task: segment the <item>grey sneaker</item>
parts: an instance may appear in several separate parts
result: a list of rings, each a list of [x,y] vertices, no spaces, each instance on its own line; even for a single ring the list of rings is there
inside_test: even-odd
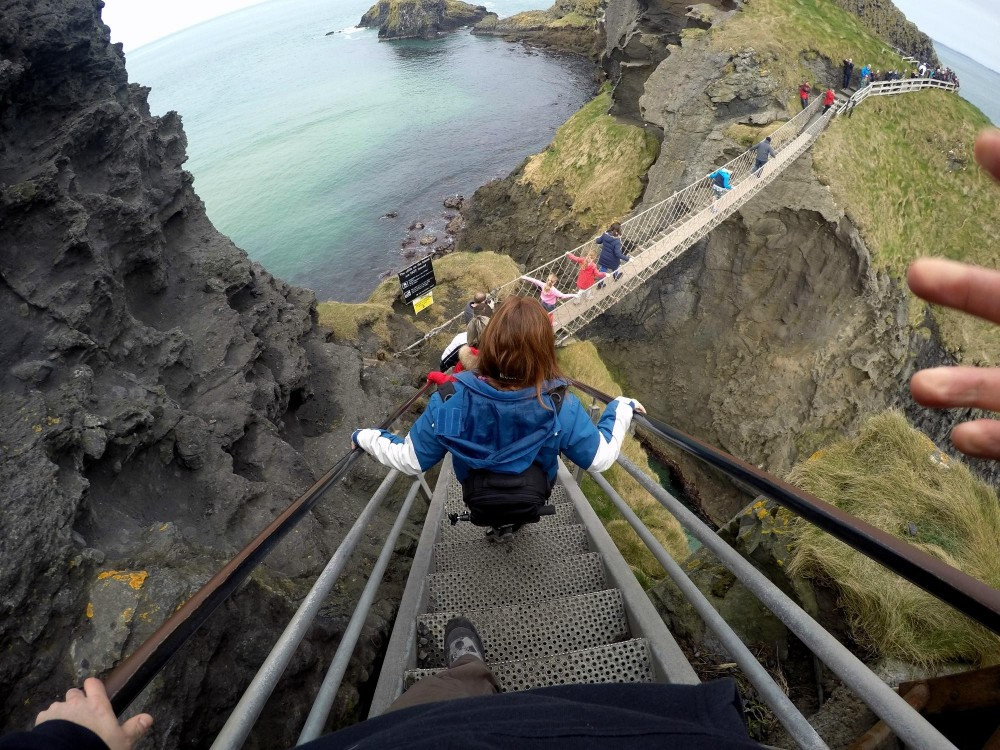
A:
[[[457,617],[450,620],[445,626],[444,639],[444,650],[447,666],[451,667],[461,656],[470,655],[485,662],[485,653],[481,639],[472,622],[463,617]]]

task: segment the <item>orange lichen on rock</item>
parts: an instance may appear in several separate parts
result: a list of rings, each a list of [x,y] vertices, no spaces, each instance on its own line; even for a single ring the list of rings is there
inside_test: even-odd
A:
[[[133,590],[140,590],[148,576],[147,571],[120,571],[110,570],[99,573],[98,580],[105,580],[110,579],[128,584]]]

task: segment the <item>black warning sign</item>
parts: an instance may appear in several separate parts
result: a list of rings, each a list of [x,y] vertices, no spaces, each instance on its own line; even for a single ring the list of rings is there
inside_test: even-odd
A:
[[[436,286],[436,280],[434,274],[431,257],[427,256],[399,272],[398,277],[400,282],[405,303],[410,303],[414,300],[426,294]]]

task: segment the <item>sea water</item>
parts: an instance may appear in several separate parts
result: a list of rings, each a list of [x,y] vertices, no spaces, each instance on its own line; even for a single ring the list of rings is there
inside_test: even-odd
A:
[[[942,64],[953,69],[960,78],[960,95],[977,107],[996,125],[1000,124],[1000,73],[989,68],[953,49],[938,42],[934,42],[935,50]]]
[[[127,54],[130,80],[151,87],[150,104],[154,114],[179,111],[188,137],[188,170],[214,224],[276,276],[314,290],[320,299],[364,300],[382,277],[408,264],[400,245],[410,224],[419,221],[442,240],[445,236],[443,198],[458,193],[469,196],[480,184],[507,175],[529,155],[545,148],[557,128],[594,93],[593,65],[579,57],[538,52],[520,45],[459,30],[434,41],[410,40],[378,42],[377,31],[355,27],[370,0],[272,0],[177,33]],[[497,0],[486,5],[503,17],[539,4],[534,0]],[[398,219],[379,218],[394,211]]]

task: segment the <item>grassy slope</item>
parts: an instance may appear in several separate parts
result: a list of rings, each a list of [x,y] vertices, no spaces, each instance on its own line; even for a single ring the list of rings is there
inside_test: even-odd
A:
[[[370,328],[384,344],[389,345],[389,315],[408,315],[419,331],[426,331],[461,311],[462,306],[475,292],[490,290],[518,275],[521,271],[510,257],[490,252],[474,253],[453,253],[433,262],[437,286],[433,291],[434,305],[417,315],[412,312],[412,307],[402,307],[399,281],[393,277],[381,282],[365,303],[322,302],[318,304],[319,323],[331,331],[335,340],[355,340],[361,328]],[[454,335],[453,331],[444,336],[448,339]]]
[[[821,178],[828,183],[836,199],[860,229],[878,265],[885,267],[897,278],[902,278],[910,261],[920,256],[937,255],[997,268],[996,238],[1000,235],[1000,190],[972,160],[972,146],[976,133],[988,124],[987,118],[965,100],[946,92],[928,91],[903,96],[869,99],[848,119],[839,119],[816,146],[814,163]],[[941,307],[933,311],[946,347],[967,363],[1000,364],[1000,339],[994,326]],[[921,318],[925,306],[914,299],[913,318]]]
[[[574,201],[573,209],[582,224],[601,226],[625,216],[643,192],[642,178],[656,159],[659,145],[655,137],[635,126],[620,123],[607,114],[612,102],[609,88],[605,87],[600,94],[574,114],[557,132],[547,150],[530,158],[525,166],[523,180],[539,190],[560,182]]]
[[[842,60],[851,57],[859,70],[866,62],[878,70],[904,69],[904,63],[884,42],[871,34],[858,18],[839,7],[831,0],[754,0],[730,21],[711,31],[713,44],[718,49],[736,49],[751,48],[771,62],[770,73],[777,77],[782,87],[783,97],[796,112],[798,85],[804,77],[810,80],[814,88],[827,85],[839,86],[840,80],[817,81],[800,57],[826,56],[839,67]]]
[[[820,451],[792,470],[789,479],[803,488],[991,585],[1000,588],[1000,557],[997,553],[997,540],[1000,536],[1000,503],[994,490],[974,477],[965,466],[938,450],[927,437],[910,426],[899,412],[890,412],[871,418],[855,438],[842,440]],[[916,587],[886,573],[881,566],[804,521],[792,524],[796,541],[790,570],[836,581],[856,638],[889,656],[915,663],[938,663],[955,660],[992,663],[1000,661],[1000,639]],[[914,524],[915,536],[909,536],[910,524]]]
[[[617,465],[603,474],[675,560],[682,561],[689,555],[688,543],[680,524],[629,475]],[[592,480],[585,478],[581,486],[614,541],[644,587],[664,578],[665,572],[632,529]],[[621,389],[602,361],[595,347],[590,342],[580,342],[558,350],[559,362],[565,373],[614,396],[621,395]],[[623,453],[654,480],[659,481],[644,450],[634,438],[628,437],[623,447]],[[590,403],[589,398],[577,393],[584,405]]]
[[[913,95],[869,99],[849,118],[839,119],[820,139],[814,151],[816,171],[861,231],[877,265],[900,280],[910,260],[925,255],[939,255],[995,267],[999,265],[992,241],[1000,232],[996,187],[971,162],[971,146],[976,132],[987,124],[986,118],[974,107],[957,96],[943,92],[921,92]],[[831,0],[755,0],[729,21],[711,32],[714,46],[722,49],[752,47],[771,62],[770,72],[782,82],[782,95],[796,110],[796,85],[808,72],[801,59],[820,54],[837,64],[846,57],[881,68],[905,68],[899,57],[866,29],[862,22]],[[1000,338],[985,324],[950,311],[934,311],[946,347],[965,362],[1000,363]],[[966,167],[949,171],[949,151]],[[743,143],[750,136],[734,126],[729,134]],[[913,303],[913,321],[922,318],[924,305]]]

